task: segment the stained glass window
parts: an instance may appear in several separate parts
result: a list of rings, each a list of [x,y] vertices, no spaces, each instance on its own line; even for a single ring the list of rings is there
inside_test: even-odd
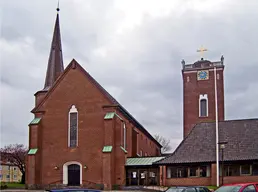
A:
[[[77,121],[78,115],[77,117],[77,112],[73,112],[71,113],[70,114],[70,147],[76,147],[77,145],[77,136],[78,128]]]

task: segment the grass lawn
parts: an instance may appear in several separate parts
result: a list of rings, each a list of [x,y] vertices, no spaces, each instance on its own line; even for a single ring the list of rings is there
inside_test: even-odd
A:
[[[25,184],[15,183],[1,182],[1,185],[7,185],[8,188],[24,188],[25,186]]]

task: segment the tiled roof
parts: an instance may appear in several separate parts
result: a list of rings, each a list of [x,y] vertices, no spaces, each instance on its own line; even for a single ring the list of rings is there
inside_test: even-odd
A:
[[[141,157],[137,158],[127,158],[126,162],[126,166],[141,166],[152,165],[153,163],[162,159],[164,159],[164,157]]]
[[[256,119],[232,120],[219,122],[219,142],[229,142],[225,145],[224,154],[224,161],[247,160],[258,160],[258,118]],[[215,122],[211,123],[201,123],[196,125],[189,134],[180,144],[174,152],[173,154],[158,162],[158,164],[170,164],[183,163],[206,162],[216,162],[216,147]]]

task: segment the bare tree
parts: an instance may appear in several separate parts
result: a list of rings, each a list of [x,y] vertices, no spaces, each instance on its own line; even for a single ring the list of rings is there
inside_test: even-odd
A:
[[[170,141],[170,140],[160,135],[156,134],[155,133],[154,137],[163,147],[162,146],[161,152],[164,153],[170,150],[171,150]]]
[[[25,158],[28,151],[27,147],[26,147],[22,144],[12,144],[5,146],[6,147],[0,149],[1,155],[1,159],[4,160],[5,160],[11,163],[15,166],[17,166],[20,170],[22,174],[22,178],[21,183],[25,184]]]

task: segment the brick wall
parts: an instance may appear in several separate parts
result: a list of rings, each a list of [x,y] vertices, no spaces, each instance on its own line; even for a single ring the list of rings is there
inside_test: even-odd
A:
[[[166,186],[184,185],[190,185],[188,186],[199,185],[210,185],[211,182],[211,178],[209,177],[205,177],[201,178],[200,177],[196,178],[174,178],[166,179]]]
[[[232,176],[228,177],[224,177],[224,184],[236,183],[241,182],[257,182],[258,180],[258,176]],[[221,180],[223,178],[220,178],[220,182]]]
[[[210,69],[209,74],[209,80],[203,80],[197,81],[197,71],[191,71],[183,72],[183,99],[184,107],[183,111],[184,123],[184,138],[198,122],[209,121],[215,120],[215,103],[214,80],[214,73],[213,69]],[[224,80],[223,69],[221,68],[216,71],[220,79],[217,79],[218,111],[219,116],[218,119],[220,120],[224,120]],[[199,117],[199,94],[208,94],[208,117]]]

